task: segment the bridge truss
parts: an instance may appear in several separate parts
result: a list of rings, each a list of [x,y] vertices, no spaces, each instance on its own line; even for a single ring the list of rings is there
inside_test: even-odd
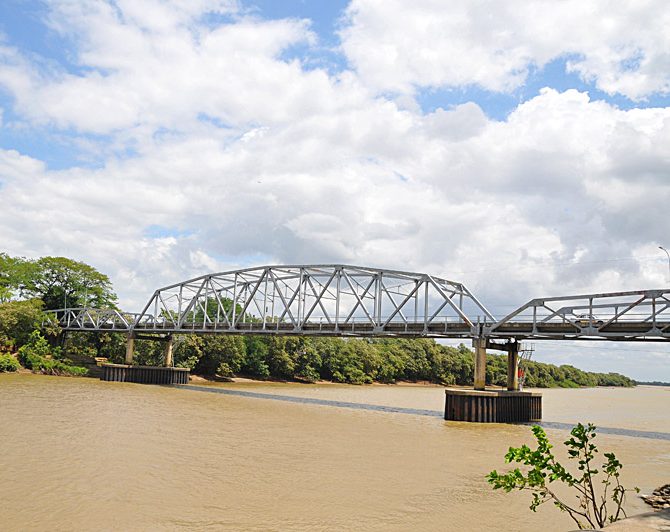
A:
[[[670,289],[606,293],[534,299],[492,324],[487,323],[482,326],[482,336],[490,337],[548,339],[589,339],[627,341],[645,340],[643,341],[670,340]]]
[[[167,334],[189,333],[204,334],[265,334],[375,337],[379,336],[512,339],[655,341],[670,341],[670,290],[648,290],[534,299],[498,321],[463,284],[425,274],[342,265],[294,265],[257,267],[202,276],[156,290],[141,312],[136,314],[120,312],[112,309],[62,309],[49,314],[49,321],[67,331],[114,331],[130,333]]]
[[[55,311],[54,317],[65,330],[131,330],[139,332],[182,333],[337,335],[372,336],[397,335],[443,337],[471,337],[477,330],[480,320],[492,320],[493,316],[463,284],[424,274],[341,265],[316,265],[312,266],[268,266],[207,275],[158,289],[139,314],[131,315],[108,310],[76,309]]]

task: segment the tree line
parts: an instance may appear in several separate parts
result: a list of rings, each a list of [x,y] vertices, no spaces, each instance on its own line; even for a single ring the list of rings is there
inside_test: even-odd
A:
[[[323,380],[355,384],[429,381],[446,385],[472,385],[474,373],[474,353],[463,344],[456,347],[442,345],[431,339],[356,339],[279,336],[195,335],[177,335],[173,351],[175,365],[189,368],[196,374],[225,377],[240,375],[261,379],[282,379],[312,382]],[[113,362],[124,362],[126,335],[117,333],[71,333],[64,337],[53,330],[48,344],[43,337],[49,332],[39,330],[43,311],[63,307],[62,302],[68,301],[68,307],[80,306],[115,307],[117,299],[108,277],[86,264],[61,257],[45,257],[31,261],[0,254],[0,351],[9,357],[22,353],[18,359],[45,372],[68,373],[64,367],[93,362],[93,357],[104,357]],[[525,366],[526,385],[531,387],[632,386],[635,382],[620,374],[587,372],[568,365],[556,365],[530,361]],[[135,363],[143,365],[163,365],[163,342],[138,339],[135,344]],[[507,355],[487,354],[487,385],[505,387],[507,376]],[[60,362],[55,369],[49,366],[48,359]]]

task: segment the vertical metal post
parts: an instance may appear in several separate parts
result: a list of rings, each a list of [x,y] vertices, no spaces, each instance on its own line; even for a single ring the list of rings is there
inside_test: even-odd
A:
[[[415,284],[414,305],[414,323],[418,323],[418,309],[419,295],[419,291],[418,287],[419,281],[415,280]]]
[[[265,280],[264,292],[263,301],[263,315],[262,317],[263,321],[263,326],[262,324],[263,331],[266,327],[267,304],[268,275],[268,269],[264,270]]]
[[[376,291],[375,312],[376,316],[375,323],[376,326],[380,326],[382,322],[381,310],[382,290],[382,274],[380,273],[376,278],[376,284],[377,282]]]
[[[178,306],[177,327],[181,327],[182,323],[183,323],[182,310],[183,289],[183,285],[179,287],[179,291]]]
[[[336,295],[336,299],[335,306],[336,304],[335,313],[335,331],[339,331],[339,322],[340,300],[340,285],[342,274],[342,270],[338,268],[337,274]]]
[[[205,284],[205,291],[203,311],[203,330],[206,329],[206,326],[208,318],[208,303],[209,295],[208,297],[209,289],[209,279],[207,278],[204,280]],[[194,322],[195,320],[195,315],[194,317]]]
[[[425,297],[424,304],[424,331],[427,330],[429,306],[429,290],[428,283],[426,279],[424,279],[424,299]]]
[[[301,327],[301,320],[300,316],[301,312],[302,294],[301,289],[302,291],[303,277],[303,268],[301,268],[300,271],[298,291],[297,298],[298,298],[297,321],[297,327]]]
[[[275,313],[275,300],[277,295],[276,290],[277,292],[276,287],[274,280],[273,279],[272,288],[273,292],[272,296],[271,307],[271,319],[274,319]],[[277,325],[279,322],[279,320],[277,320]]]
[[[237,297],[238,275],[239,274],[235,273],[233,293],[232,310],[231,328],[236,328],[236,317]]]

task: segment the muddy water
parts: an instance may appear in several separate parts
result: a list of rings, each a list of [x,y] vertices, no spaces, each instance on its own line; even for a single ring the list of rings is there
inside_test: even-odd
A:
[[[504,469],[502,457],[509,445],[530,442],[528,426],[447,423],[440,418],[445,393],[439,387],[231,384],[180,389],[28,375],[0,375],[0,530],[538,530],[570,530],[571,520],[549,507],[529,513],[527,495],[493,493],[482,477],[493,468]],[[648,490],[670,480],[670,389],[641,387],[633,389],[546,390],[544,406],[549,435],[558,442],[565,439],[567,424],[586,419],[613,430],[598,436],[602,447],[614,450],[624,463],[624,482]],[[646,509],[634,496],[628,505],[632,513]]]

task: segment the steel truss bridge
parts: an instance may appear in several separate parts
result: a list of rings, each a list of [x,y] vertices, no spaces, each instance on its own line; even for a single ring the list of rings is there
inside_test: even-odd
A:
[[[82,308],[61,309],[48,313],[47,324],[58,325],[65,331],[120,332],[130,334],[251,334],[374,337],[410,337],[499,339],[515,341],[530,339],[645,341],[670,341],[670,289],[607,293],[533,299],[501,319],[496,319],[463,284],[425,274],[343,265],[281,265],[250,268],[202,276],[156,290],[140,313],[127,313],[112,309]]]

